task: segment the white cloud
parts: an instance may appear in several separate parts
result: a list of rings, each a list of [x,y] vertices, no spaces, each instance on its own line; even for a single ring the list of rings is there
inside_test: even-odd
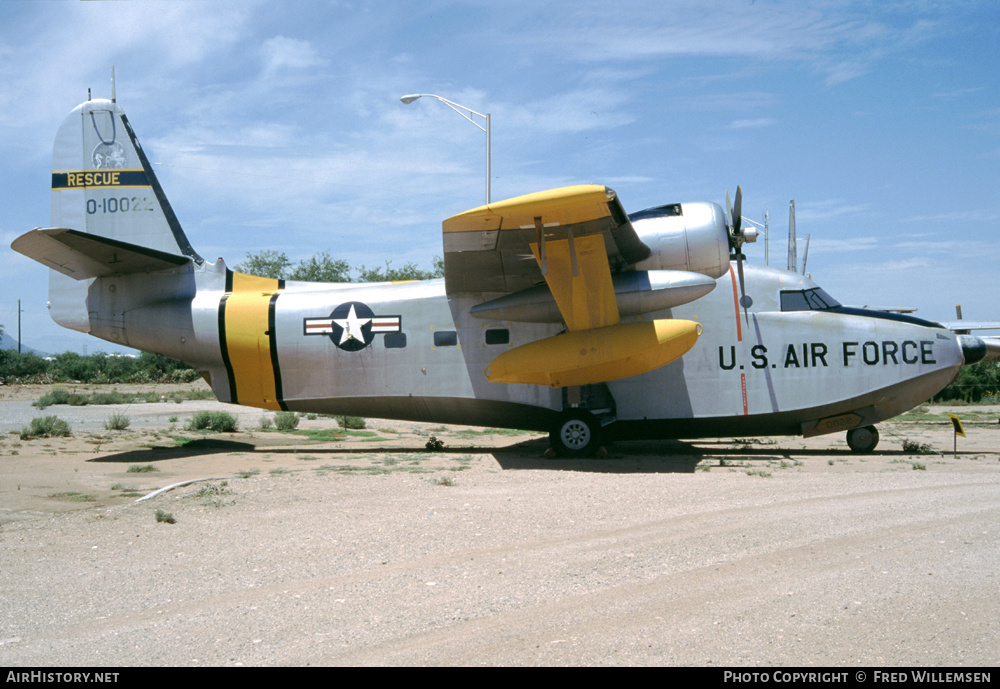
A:
[[[851,204],[839,199],[828,199],[826,200],[796,203],[796,221],[797,227],[803,223],[819,223],[842,218],[846,216],[856,215],[869,212],[872,204]]]
[[[777,120],[769,117],[763,117],[761,118],[733,120],[728,126],[729,129],[741,130],[744,129],[755,129],[767,127],[777,124]]]
[[[859,252],[874,253],[881,252],[882,241],[877,237],[855,237],[845,238],[839,237],[829,238],[813,235],[810,241],[810,251],[815,254],[834,255],[840,255]],[[805,238],[805,233],[797,233],[800,240]]]
[[[295,39],[282,36],[277,36],[264,41],[261,50],[264,61],[264,78],[269,79],[284,71],[291,70],[300,70],[323,67],[328,64],[328,60],[321,58],[316,50],[308,41]]]

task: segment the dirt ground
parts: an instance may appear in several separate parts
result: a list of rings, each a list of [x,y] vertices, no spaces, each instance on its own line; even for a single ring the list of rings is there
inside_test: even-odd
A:
[[[545,458],[546,439],[536,434],[368,419],[367,429],[337,437],[333,418],[301,419],[296,434],[261,428],[274,414],[201,400],[169,401],[194,386],[155,386],[164,401],[102,406],[34,408],[48,386],[0,386],[0,665],[20,666],[243,665],[662,665],[993,666],[1000,652],[1000,408],[925,408],[880,426],[881,443],[873,455],[851,455],[842,434],[817,438],[767,438],[615,443],[601,459],[574,461]],[[240,416],[236,433],[203,433],[184,430],[194,412],[223,409]],[[32,418],[52,414],[70,423],[72,437],[22,440],[18,433]],[[942,411],[958,412],[967,430],[953,455],[953,433]],[[130,419],[127,430],[109,431],[103,425],[116,412]],[[204,479],[139,501],[159,488]],[[432,436],[445,444],[437,451],[425,449]]]

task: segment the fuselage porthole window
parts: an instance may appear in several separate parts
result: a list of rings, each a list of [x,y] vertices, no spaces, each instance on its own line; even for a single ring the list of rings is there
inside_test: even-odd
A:
[[[457,331],[435,331],[433,335],[434,347],[440,347],[457,346],[458,344]]]
[[[406,347],[407,343],[407,338],[405,333],[401,332],[395,332],[393,333],[386,333],[384,336],[384,346],[388,349],[401,349]]]
[[[485,332],[485,345],[494,345],[509,344],[510,340],[509,329],[487,329]]]

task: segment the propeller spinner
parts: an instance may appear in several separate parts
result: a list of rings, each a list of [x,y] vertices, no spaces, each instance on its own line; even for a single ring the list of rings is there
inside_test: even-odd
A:
[[[738,257],[741,253],[740,249],[743,244],[756,242],[759,234],[755,228],[751,227],[742,229],[742,190],[738,184],[736,191],[735,206],[731,201],[727,190],[726,195],[726,220],[729,232],[729,242],[734,254]]]

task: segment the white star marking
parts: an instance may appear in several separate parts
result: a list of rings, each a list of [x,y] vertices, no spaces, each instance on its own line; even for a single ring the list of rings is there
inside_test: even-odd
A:
[[[364,342],[364,338],[362,332],[362,327],[373,319],[369,318],[358,318],[353,303],[346,319],[333,319],[333,322],[342,328],[342,333],[339,344],[343,344],[351,339]]]

